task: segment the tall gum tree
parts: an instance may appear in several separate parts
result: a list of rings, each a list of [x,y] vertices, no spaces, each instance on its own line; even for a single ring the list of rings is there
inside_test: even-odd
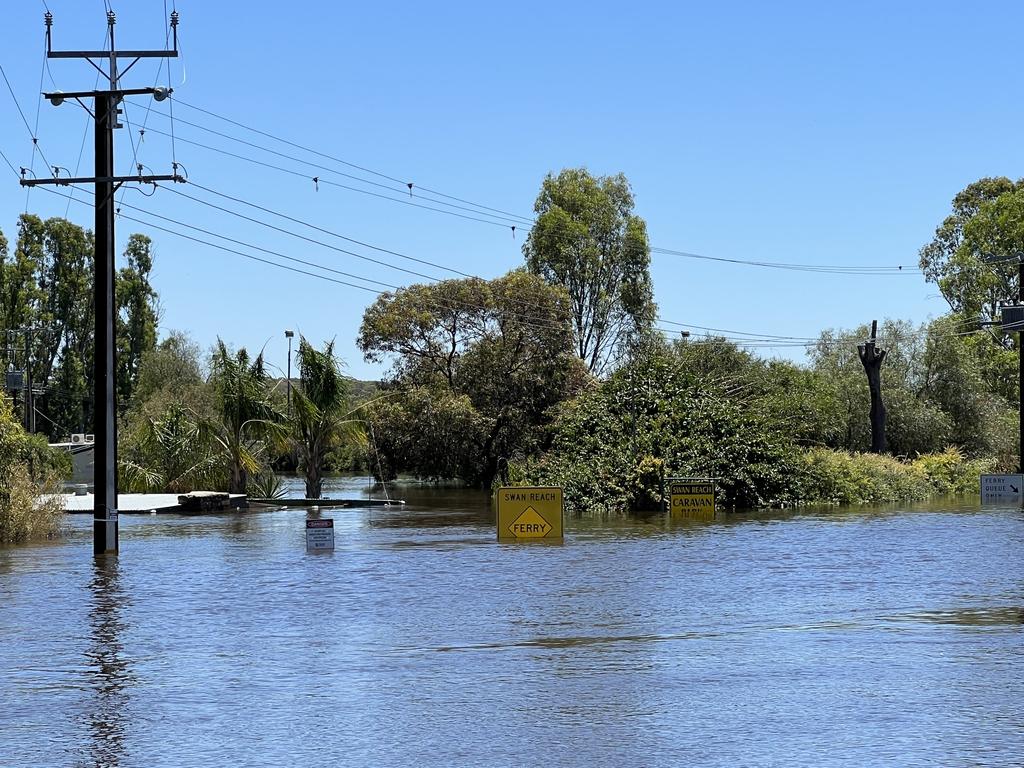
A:
[[[644,335],[652,328],[656,314],[650,272],[650,249],[644,220],[633,213],[634,199],[630,186],[624,175],[594,177],[585,169],[566,169],[556,176],[549,174],[544,180],[534,207],[537,217],[523,249],[528,269],[551,284],[562,287],[568,293],[575,352],[593,374],[601,375],[616,367],[632,341]]]
[[[0,338],[9,330],[33,329],[30,335],[32,381],[45,386],[47,392],[36,400],[39,427],[55,439],[66,438],[71,432],[92,430],[92,375],[94,320],[92,280],[94,245],[92,232],[58,216],[46,220],[29,213],[19,216],[17,241],[12,251],[0,246]],[[158,298],[149,281],[153,263],[149,237],[131,234],[125,252],[126,265],[117,275],[119,365],[118,384],[121,403],[128,403],[137,376],[140,356],[155,345],[158,317]],[[17,347],[20,365],[24,339],[23,335],[13,340]]]

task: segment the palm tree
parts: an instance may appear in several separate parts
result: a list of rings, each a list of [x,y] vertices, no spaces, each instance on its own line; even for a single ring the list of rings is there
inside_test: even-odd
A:
[[[128,491],[142,493],[161,492],[182,493],[201,488],[215,489],[223,487],[226,477],[223,465],[214,451],[208,432],[198,420],[191,417],[184,406],[179,403],[172,403],[157,417],[148,417],[138,425],[120,464],[121,483]]]
[[[340,363],[334,356],[334,341],[327,342],[322,350],[317,350],[300,336],[298,359],[300,374],[300,385],[292,390],[292,430],[305,478],[306,498],[319,499],[322,493],[323,468],[328,451],[352,434],[354,422],[347,419],[348,385],[341,373]]]
[[[219,338],[213,355],[211,379],[218,419],[211,425],[214,439],[227,460],[230,469],[229,493],[246,493],[249,476],[258,472],[261,465],[261,456],[266,448],[267,440],[279,441],[284,431],[284,416],[272,401],[262,353],[252,361],[244,347],[233,356]]]

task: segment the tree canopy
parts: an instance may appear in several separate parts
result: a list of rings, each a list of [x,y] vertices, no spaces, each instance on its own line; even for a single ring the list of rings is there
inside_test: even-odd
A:
[[[593,374],[600,375],[613,368],[627,350],[628,344],[651,329],[656,315],[650,271],[650,252],[645,221],[633,213],[634,201],[630,186],[624,175],[595,177],[585,169],[566,169],[556,176],[549,174],[544,180],[534,207],[537,217],[523,249],[528,269],[552,284],[563,288],[568,294],[575,352]]]
[[[992,321],[998,314],[998,302],[1017,298],[1018,262],[1024,251],[1024,179],[1014,183],[1006,177],[984,178],[970,184],[955,196],[952,205],[952,213],[937,227],[933,239],[920,250],[920,265],[927,280],[936,284],[953,311],[973,320]]]
[[[565,292],[528,273],[516,271],[491,281],[474,278],[411,286],[382,296],[366,310],[357,343],[368,361],[380,361],[386,357],[392,360],[391,396],[369,410],[377,444],[391,474],[401,472],[437,477],[452,476],[487,486],[500,473],[502,461],[532,448],[543,438],[543,426],[550,420],[550,409],[580,387],[585,377],[573,355],[569,303]],[[430,432],[436,437],[426,449],[421,437]],[[444,437],[459,434],[459,443]]]
[[[67,438],[71,432],[91,432],[93,423],[92,372],[94,355],[93,280],[94,241],[92,232],[58,216],[45,220],[28,213],[19,216],[17,240],[13,250],[0,232],[0,332],[13,342],[13,362],[17,369],[25,369],[24,339],[29,338],[29,362],[33,383],[45,391],[34,403],[40,417],[36,426],[54,440]],[[127,405],[138,375],[139,362],[143,354],[155,346],[158,320],[157,295],[151,284],[152,256],[150,239],[141,235],[130,235],[125,249],[126,266],[119,270],[115,285],[118,315],[118,391],[122,403]]]

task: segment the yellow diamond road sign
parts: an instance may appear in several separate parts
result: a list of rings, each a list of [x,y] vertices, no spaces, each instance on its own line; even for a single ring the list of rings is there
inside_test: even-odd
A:
[[[543,538],[553,527],[532,507],[528,507],[509,527],[510,533],[517,538]]]
[[[497,507],[497,526],[498,538],[504,540],[539,539],[549,539],[561,540],[563,536],[563,502],[562,489],[557,487],[510,487],[498,489],[496,493]]]

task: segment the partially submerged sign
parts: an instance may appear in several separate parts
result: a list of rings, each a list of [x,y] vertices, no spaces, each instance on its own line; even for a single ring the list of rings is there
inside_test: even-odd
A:
[[[981,503],[986,504],[1010,504],[1021,505],[1024,500],[1024,475],[1018,474],[983,474],[980,478],[980,485]]]
[[[561,487],[504,487],[497,490],[497,531],[499,540],[521,540],[532,539],[561,540],[563,536],[563,496]]]
[[[675,517],[690,517],[713,518],[716,510],[716,494],[715,481],[711,479],[677,478],[668,480],[668,503],[669,513]]]
[[[335,550],[334,540],[333,519],[325,518],[319,519],[306,519],[306,548],[308,552],[329,551]]]

